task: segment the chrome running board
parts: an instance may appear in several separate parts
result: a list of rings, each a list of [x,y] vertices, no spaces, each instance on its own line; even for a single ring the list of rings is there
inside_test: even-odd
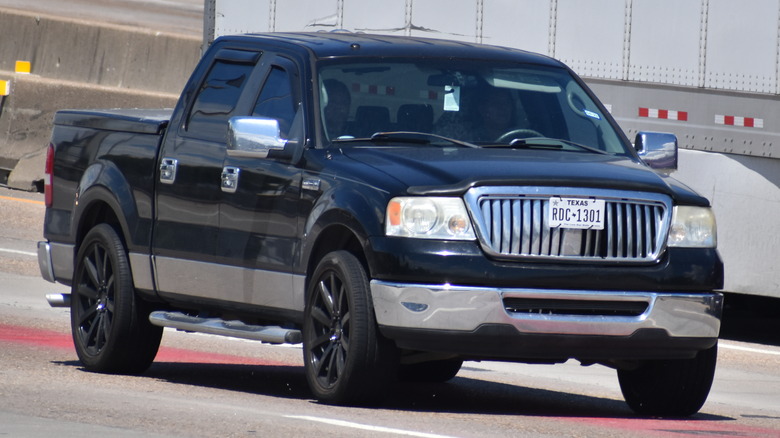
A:
[[[170,327],[178,330],[211,334],[259,341],[274,344],[296,344],[302,342],[302,336],[300,331],[295,329],[287,329],[276,326],[260,326],[246,324],[240,321],[227,321],[217,318],[204,318],[192,316],[179,312],[156,311],[149,314],[149,319],[152,324],[163,327]]]

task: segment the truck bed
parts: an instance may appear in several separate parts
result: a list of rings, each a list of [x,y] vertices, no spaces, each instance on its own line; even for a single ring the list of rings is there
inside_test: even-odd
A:
[[[146,134],[160,134],[165,128],[171,117],[173,109],[106,109],[104,110],[62,110],[57,112],[54,119],[54,125],[70,126],[104,130],[128,132]]]

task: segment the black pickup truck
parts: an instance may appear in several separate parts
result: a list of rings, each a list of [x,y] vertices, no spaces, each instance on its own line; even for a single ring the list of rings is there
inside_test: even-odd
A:
[[[377,402],[397,380],[445,382],[455,376],[464,360],[495,360],[551,364],[572,360],[615,367],[626,402],[639,414],[680,416],[696,413],[707,398],[715,370],[722,301],[723,266],[716,249],[716,227],[708,201],[662,172],[676,166],[677,144],[673,134],[639,133],[633,146],[582,80],[557,60],[512,49],[438,40],[340,33],[236,35],[215,40],[194,72],[174,110],[58,111],[46,163],[45,241],[39,243],[39,261],[44,278],[71,286],[71,293],[47,296],[52,306],[70,306],[74,344],[83,367],[95,372],[142,373],[153,362],[165,327],[280,343],[302,343],[306,375],[315,399],[338,404]]]

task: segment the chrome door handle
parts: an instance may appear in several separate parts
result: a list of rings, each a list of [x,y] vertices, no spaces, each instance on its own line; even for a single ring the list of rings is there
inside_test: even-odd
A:
[[[237,189],[239,180],[240,170],[238,167],[227,166],[223,168],[221,176],[221,191],[228,193],[235,193]]]
[[[160,182],[166,184],[173,184],[176,177],[178,161],[172,158],[162,158],[160,166]]]

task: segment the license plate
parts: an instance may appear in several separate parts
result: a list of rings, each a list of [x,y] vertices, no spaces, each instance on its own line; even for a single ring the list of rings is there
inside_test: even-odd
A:
[[[605,200],[582,198],[551,197],[549,200],[548,215],[549,223],[550,228],[593,229],[601,230],[604,229],[605,206]]]

